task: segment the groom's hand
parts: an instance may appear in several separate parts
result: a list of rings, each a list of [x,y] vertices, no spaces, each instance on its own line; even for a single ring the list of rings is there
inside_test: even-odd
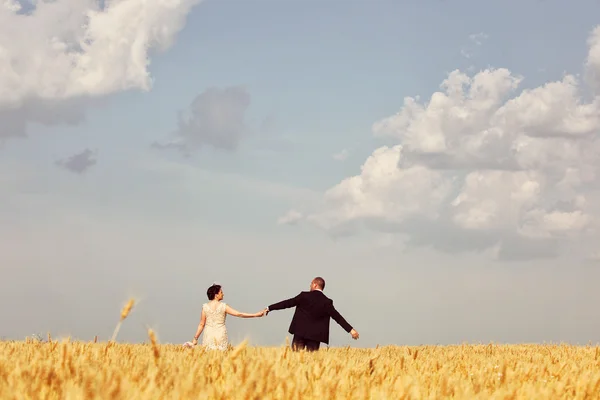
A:
[[[269,311],[268,307],[263,310],[264,315],[268,315]]]
[[[353,339],[356,340],[359,338],[359,333],[354,329],[352,329],[350,333]]]

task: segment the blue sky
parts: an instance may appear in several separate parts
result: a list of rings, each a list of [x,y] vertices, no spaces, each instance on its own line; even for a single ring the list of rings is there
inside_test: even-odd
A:
[[[593,341],[599,325],[585,317],[600,298],[590,283],[600,276],[597,263],[597,182],[600,118],[596,87],[583,79],[586,73],[600,70],[593,57],[596,47],[587,43],[599,21],[600,3],[582,0],[574,7],[560,1],[505,2],[494,5],[482,2],[296,1],[183,0],[172,10],[163,2],[136,6],[138,0],[120,0],[102,11],[112,23],[86,33],[75,16],[72,31],[44,7],[26,17],[2,10],[0,38],[8,56],[0,59],[0,85],[12,89],[0,92],[0,127],[27,122],[26,138],[0,132],[1,198],[2,272],[0,318],[8,322],[0,336],[17,337],[48,331],[85,338],[110,334],[121,304],[132,294],[143,299],[122,331],[122,340],[144,341],[143,323],[154,325],[163,341],[183,342],[193,335],[206,289],[214,280],[223,283],[228,303],[250,313],[306,289],[313,275],[323,275],[336,305],[362,335],[357,343],[332,322],[332,345],[362,346],[473,341]],[[174,150],[152,148],[152,142],[167,143],[178,128],[178,112],[190,113],[190,103],[210,88],[221,90],[234,87],[233,96],[249,95],[249,104],[242,115],[246,127],[236,134],[235,149],[217,148],[205,142],[214,133],[200,127],[189,136],[204,145],[186,157]],[[414,97],[425,108],[454,69],[478,81],[492,109],[449,96],[440,109],[400,119],[405,97]],[[107,77],[94,82],[90,71],[65,74],[60,51],[46,50],[52,36],[78,41],[85,33],[96,37],[99,44],[85,53]],[[283,344],[291,312],[281,312],[256,321],[229,320],[230,335],[235,341],[247,335],[257,344]],[[151,90],[142,90],[144,51],[138,58],[137,45],[155,34],[164,51],[148,41]],[[522,91],[561,81],[566,73],[578,76],[581,91],[572,95],[566,82],[521,98]],[[70,169],[56,163],[91,148],[97,162]],[[62,12],[77,15],[96,6],[94,1],[59,0]],[[488,146],[463,138],[485,132],[502,132],[503,139]],[[519,163],[518,174],[499,167],[484,168],[476,160]],[[513,77],[524,77],[512,92],[496,97]],[[206,115],[228,113],[227,122],[241,116],[221,105]],[[143,9],[140,19],[122,12],[126,4]],[[480,74],[485,68],[507,68],[512,75]],[[27,18],[40,32],[27,36],[22,18]],[[444,169],[426,157],[433,155],[451,160]],[[445,148],[433,148],[437,132],[445,138]],[[121,34],[123,53],[111,52]],[[590,104],[583,112],[568,101]],[[332,156],[345,150],[348,158],[338,161]],[[69,116],[85,117],[69,125]],[[387,118],[387,129],[375,126]],[[375,152],[387,144],[393,151]],[[473,119],[455,117],[469,112]],[[13,302],[23,305],[15,314]]]
[[[162,139],[175,128],[177,112],[185,109],[193,98],[208,87],[245,85],[253,97],[247,118],[259,136],[268,134],[259,130],[265,118],[273,118],[272,141],[292,140],[295,157],[281,156],[288,161],[276,174],[271,163],[257,161],[248,154],[225,155],[207,150],[195,161],[204,167],[238,172],[245,171],[262,178],[279,181],[293,181],[299,185],[323,190],[355,171],[376,144],[369,133],[373,122],[398,111],[404,96],[426,96],[436,90],[447,73],[457,68],[505,67],[525,77],[524,88],[560,78],[565,71],[579,74],[587,50],[585,39],[595,24],[594,11],[598,6],[593,2],[582,2],[581,8],[568,8],[561,2],[526,2],[510,7],[503,4],[494,8],[474,2],[457,4],[441,1],[406,4],[391,1],[369,2],[325,2],[303,1],[278,2],[205,1],[192,10],[173,47],[151,59],[149,69],[155,82],[151,93],[127,93],[111,96],[104,108],[86,111],[87,124],[70,128],[56,127],[52,131],[68,136],[64,140],[75,149],[82,146],[130,148],[134,151],[145,151],[144,143]],[[40,147],[45,155],[49,145],[56,146],[56,156],[65,150],[55,135],[46,135],[48,127],[32,128],[30,135],[47,136],[25,144],[27,154],[32,154],[31,147]],[[344,166],[332,164],[330,155],[343,147],[353,148],[353,159]],[[468,36],[480,31],[490,36],[482,46],[472,46]],[[473,61],[461,56],[461,48],[473,47]],[[244,144],[257,152],[254,140]]]

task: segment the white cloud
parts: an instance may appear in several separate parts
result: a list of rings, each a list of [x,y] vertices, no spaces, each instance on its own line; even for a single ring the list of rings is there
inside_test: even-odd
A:
[[[388,136],[400,140],[407,150],[425,154],[441,154],[465,157],[469,156],[473,157],[482,156],[486,159],[493,152],[505,141],[505,135],[490,121],[508,94],[517,87],[521,79],[513,76],[505,69],[481,71],[472,78],[457,70],[453,71],[441,85],[445,92],[437,92],[432,95],[429,104],[418,103],[418,98],[407,97],[404,101],[404,106],[399,113],[375,123],[372,130],[376,136]]]
[[[349,154],[349,151],[346,149],[342,149],[340,152],[333,154],[332,158],[337,161],[344,161],[348,158]]]
[[[302,219],[303,215],[299,211],[295,210],[289,210],[288,213],[278,219],[278,224],[283,225],[293,225],[300,221]]]
[[[0,8],[0,125],[5,126],[0,135],[5,136],[24,136],[27,122],[39,122],[49,124],[80,121],[84,111],[80,104],[83,99],[95,98],[132,89],[151,90],[152,81],[148,71],[150,50],[163,50],[171,45],[178,31],[183,27],[186,16],[194,5],[202,0],[121,0],[105,1],[103,9],[97,0],[63,0],[35,2],[35,11],[22,14],[19,2],[4,0],[4,6]],[[79,106],[74,112],[60,104],[77,101]]]
[[[396,222],[400,222],[408,216],[419,215],[429,218],[436,218],[440,203],[448,196],[450,185],[441,172],[417,165],[404,169],[399,169],[398,165],[402,156],[402,147],[398,145],[391,148],[385,147],[376,150],[367,160],[363,166],[360,175],[348,178],[325,193],[326,213],[313,216],[312,220],[322,227],[328,229],[352,220],[379,218]]]
[[[563,136],[568,137],[593,134],[597,133],[600,125],[600,97],[589,103],[584,103],[579,93],[578,81],[573,75],[566,75],[562,81],[548,83],[532,90],[526,90],[518,97],[509,101],[494,116],[499,119],[498,124],[503,124],[504,129],[532,136]]]
[[[305,218],[334,234],[349,234],[361,226],[380,232],[404,232],[409,243],[432,246],[449,251],[475,250],[482,251],[491,250],[498,258],[521,259],[556,256],[559,245],[568,240],[577,240],[594,233],[598,225],[600,210],[592,206],[600,197],[598,174],[600,166],[600,96],[585,100],[579,81],[571,75],[536,88],[515,93],[523,79],[504,68],[483,70],[472,76],[455,70],[441,84],[442,91],[433,93],[427,103],[408,96],[400,112],[373,124],[373,134],[398,140],[398,146],[379,148],[365,161],[360,174],[343,180],[325,193],[325,206]],[[598,53],[600,27],[592,35],[587,66],[590,71],[600,72]]]
[[[534,171],[477,170],[470,173],[464,178],[462,189],[450,204],[453,210],[453,221],[459,228],[477,230],[510,228],[517,225],[520,220],[522,210],[534,204],[539,197],[542,184],[540,176]]]
[[[598,93],[600,93],[600,25],[594,29],[588,40],[589,51],[586,63],[587,74],[590,82],[595,88]]]

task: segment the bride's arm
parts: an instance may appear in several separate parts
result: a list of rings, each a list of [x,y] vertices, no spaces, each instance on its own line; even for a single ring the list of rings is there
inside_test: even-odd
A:
[[[194,337],[193,344],[195,344],[198,342],[198,338],[199,338],[204,328],[206,321],[206,316],[204,310],[202,310],[200,323],[198,325],[196,333]]]
[[[245,313],[240,312],[232,308],[228,305],[226,307],[226,313],[233,316],[243,318],[254,318],[263,316],[264,312],[263,311],[251,314]]]

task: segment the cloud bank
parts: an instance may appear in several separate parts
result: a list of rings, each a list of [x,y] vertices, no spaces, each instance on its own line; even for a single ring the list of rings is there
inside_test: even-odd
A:
[[[362,166],[360,174],[345,179],[325,193],[323,207],[303,219],[335,235],[354,233],[360,228],[383,232],[399,232],[407,243],[450,251],[491,251],[496,258],[508,260],[555,257],[563,245],[587,241],[597,233],[599,209],[600,124],[600,91],[586,100],[584,87],[575,75],[565,75],[561,80],[516,93],[523,80],[505,68],[483,70],[471,76],[458,70],[452,71],[441,84],[441,91],[432,94],[428,102],[421,102],[418,97],[406,97],[400,112],[372,124],[375,136],[391,138],[399,144],[376,149]],[[591,88],[600,89],[600,26],[590,34],[585,71]]]
[[[0,128],[0,139],[17,136],[26,136],[27,124],[33,122],[50,125],[67,123],[74,124],[83,120],[86,105],[103,96],[130,90],[151,90],[152,82],[148,69],[150,52],[154,50],[164,50],[170,46],[185,23],[185,17],[200,0],[156,0],[152,1],[136,0],[70,0],[38,1],[26,8],[17,0],[3,0],[0,4]]]

